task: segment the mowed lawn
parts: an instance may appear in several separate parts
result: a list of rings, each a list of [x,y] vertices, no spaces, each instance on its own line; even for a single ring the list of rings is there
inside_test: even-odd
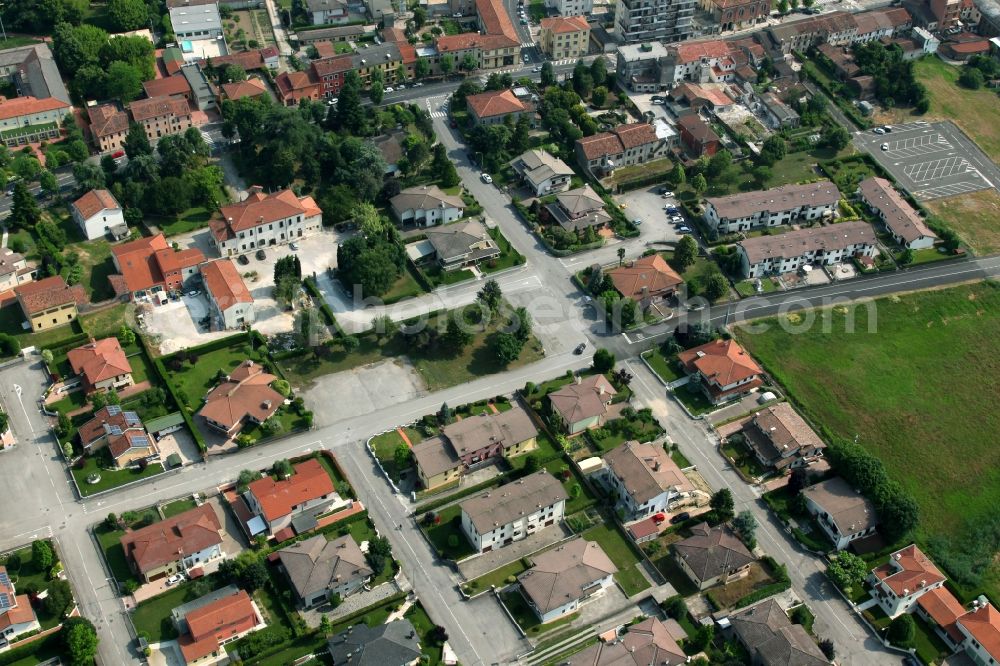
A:
[[[922,115],[913,114],[911,109],[893,109],[879,116],[880,121],[902,122],[912,120],[951,120],[965,131],[992,160],[1000,162],[1000,111],[996,91],[984,87],[979,90],[970,90],[957,85],[960,68],[946,63],[936,57],[926,57],[916,62],[916,77],[927,88],[931,101],[929,112]]]
[[[996,463],[996,433],[1000,431],[1000,418],[996,409],[997,387],[1000,383],[1000,358],[989,350],[1000,337],[1000,284],[984,283],[875,300],[875,333],[869,333],[867,307],[855,307],[855,333],[846,333],[846,309],[832,310],[826,333],[820,316],[808,332],[783,332],[777,319],[766,320],[767,332],[752,334],[737,328],[737,336],[789,392],[813,421],[829,429],[834,436],[850,440],[855,437],[883,460],[891,476],[900,481],[921,505],[920,541],[939,533],[959,542],[980,520],[984,523],[1000,503],[1000,467]],[[996,564],[987,577],[987,589],[1000,598],[1000,573]]]

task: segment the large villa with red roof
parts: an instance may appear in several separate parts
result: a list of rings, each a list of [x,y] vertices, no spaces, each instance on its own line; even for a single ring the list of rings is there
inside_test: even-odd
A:
[[[67,358],[75,375],[79,376],[86,394],[98,391],[124,388],[133,385],[132,368],[117,338],[112,337],[96,340],[67,351]]]
[[[268,533],[274,535],[284,529],[294,527],[296,533],[302,533],[316,526],[316,517],[329,512],[336,506],[344,502],[335,489],[330,476],[317,459],[310,459],[294,465],[294,474],[278,481],[269,476],[251,482],[244,496],[250,509],[266,523]]]
[[[258,424],[262,423],[275,414],[283,403],[284,397],[269,385],[278,378],[267,372],[263,366],[248,360],[239,365],[205,396],[205,403],[197,413],[212,427],[229,437],[234,437],[247,423]]]
[[[221,216],[210,220],[209,224],[215,244],[221,256],[233,256],[267,246],[288,243],[298,238],[318,232],[322,226],[322,211],[311,196],[297,197],[290,189],[265,195],[260,187],[252,187],[246,200],[221,208]]]
[[[763,371],[753,358],[734,340],[723,340],[719,339],[679,353],[678,359],[684,370],[690,377],[690,381],[698,383],[705,394],[715,405],[730,401],[754,391],[763,384],[762,376]]]
[[[128,296],[130,300],[158,299],[163,303],[168,292],[182,290],[198,272],[198,265],[205,261],[203,253],[195,248],[176,251],[169,246],[163,234],[145,238],[141,238],[112,247],[113,260],[118,273],[108,277],[116,293]]]

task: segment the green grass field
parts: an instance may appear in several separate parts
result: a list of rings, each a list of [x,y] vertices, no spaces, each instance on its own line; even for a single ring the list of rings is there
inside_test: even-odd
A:
[[[992,281],[950,289],[924,292],[874,301],[871,313],[863,306],[853,309],[855,333],[846,332],[847,309],[839,308],[827,313],[831,324],[826,328],[818,318],[808,332],[793,333],[780,328],[776,319],[765,320],[768,331],[756,334],[737,328],[737,337],[785,388],[808,417],[837,437],[857,440],[881,458],[887,469],[918,501],[922,515],[917,540],[925,544],[932,535],[942,535],[961,545],[975,529],[995,523],[995,508],[1000,502],[1000,470],[995,457],[995,434],[1000,431],[995,388],[1000,380],[1000,359],[986,351],[1000,336],[1000,285]],[[1000,599],[1000,574],[995,559],[983,581],[987,592]],[[868,332],[870,319],[876,332]]]
[[[669,383],[681,378],[683,376],[675,364],[676,358],[666,359],[658,347],[642,353],[642,357],[663,382]]]
[[[84,459],[84,464],[81,468],[73,467],[72,472],[82,496],[87,496],[113,489],[131,482],[147,479],[163,472],[163,466],[158,463],[148,465],[145,470],[130,469],[112,470],[100,468],[99,458],[89,457]],[[87,483],[87,477],[93,473],[100,473],[100,480],[94,484]]]
[[[650,584],[638,569],[639,559],[623,535],[614,527],[606,524],[602,524],[588,530],[581,535],[588,541],[594,541],[598,543],[618,569],[615,578],[629,596],[635,595],[650,587]]]

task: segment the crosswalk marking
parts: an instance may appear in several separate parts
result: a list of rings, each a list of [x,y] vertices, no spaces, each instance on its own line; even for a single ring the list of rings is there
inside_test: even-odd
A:
[[[433,118],[442,118],[446,117],[447,113],[440,111],[432,111],[434,112],[430,112],[430,117]]]

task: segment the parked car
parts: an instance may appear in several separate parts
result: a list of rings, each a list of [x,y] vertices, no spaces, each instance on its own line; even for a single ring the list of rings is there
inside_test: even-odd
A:
[[[885,133],[890,133],[892,130],[892,126],[890,125],[881,126]]]
[[[200,295],[200,290],[192,290],[186,293],[190,297],[196,297]]]
[[[670,216],[670,221],[676,224],[683,224],[686,220],[680,215],[675,214]]]
[[[639,226],[642,224],[642,220],[638,218],[634,219],[632,221],[634,225]]]
[[[384,93],[390,93],[394,92],[394,88],[390,86],[384,88]]]
[[[889,144],[887,143],[882,143],[880,147],[881,150],[884,151],[888,151],[889,149]]]
[[[661,197],[664,198],[671,198],[675,196],[675,192],[667,190],[663,190],[661,193]]]
[[[521,19],[520,17],[519,23],[523,25],[527,25],[528,23],[526,19],[522,17]]]
[[[184,574],[174,574],[167,578],[166,583],[167,586],[173,585],[179,583],[184,580]]]
[[[245,255],[239,255],[237,258],[237,262],[241,265],[247,265],[249,264],[249,260],[247,256]]]
[[[543,71],[541,66],[535,66],[532,71],[536,73]]]
[[[672,205],[668,205],[664,207],[667,213],[673,215],[680,215],[680,209],[676,206]]]
[[[677,514],[670,519],[670,524],[678,524],[687,520],[690,518],[690,514],[687,512],[682,512]]]
[[[125,154],[124,150],[119,150],[112,153],[111,157],[115,159],[117,159],[125,156]]]
[[[484,172],[481,174],[481,178],[483,182],[488,184],[492,184],[493,180],[490,174]]]
[[[258,249],[255,254],[256,259],[259,260],[265,260],[266,258],[266,254],[264,250],[262,249]]]
[[[298,251],[299,247],[297,243],[298,242],[292,242],[288,245],[292,251]]]
[[[662,512],[656,514],[652,516],[652,519],[657,526],[666,520],[666,516]]]
[[[878,135],[883,135],[887,132],[881,127],[877,127],[873,129],[873,133],[877,134]]]
[[[677,227],[677,232],[683,235],[684,234],[688,234],[692,232],[692,229],[687,226],[683,225]]]
[[[586,348],[586,343],[580,343],[574,350],[574,354],[577,355],[582,355],[582,354]]]
[[[412,84],[412,87],[421,87],[424,85],[423,82],[419,82],[419,81]]]
[[[338,103],[338,98],[332,98],[328,100],[327,104],[330,106],[334,106]]]

